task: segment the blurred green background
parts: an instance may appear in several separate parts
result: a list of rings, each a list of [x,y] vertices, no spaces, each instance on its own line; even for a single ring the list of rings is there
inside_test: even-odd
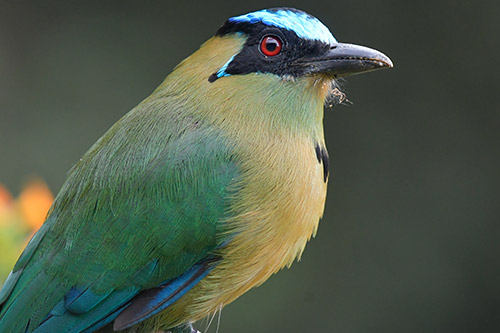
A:
[[[498,74],[499,40],[499,1],[358,1],[183,1],[174,5],[169,1],[23,2],[1,0],[0,9],[0,182],[16,194],[27,176],[35,174],[43,178],[55,193],[60,188],[71,165],[119,118],[150,93],[177,63],[197,49],[228,17],[266,7],[287,5],[303,9],[323,20],[339,41],[361,44],[381,50],[392,58],[396,68],[349,78],[342,88],[353,105],[341,105],[325,111],[326,139],[333,165],[326,210],[317,237],[307,247],[301,262],[248,293],[222,311],[220,332],[494,332],[500,330],[500,274],[499,257],[500,115]]]

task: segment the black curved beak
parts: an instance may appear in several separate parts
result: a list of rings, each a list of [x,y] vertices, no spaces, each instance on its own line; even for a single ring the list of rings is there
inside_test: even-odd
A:
[[[385,68],[392,68],[394,63],[384,54],[376,50],[367,47],[343,43],[339,43],[331,46],[327,52],[317,57],[309,57],[300,59],[294,64],[299,65],[303,68],[304,74],[325,74],[337,78],[375,70]]]

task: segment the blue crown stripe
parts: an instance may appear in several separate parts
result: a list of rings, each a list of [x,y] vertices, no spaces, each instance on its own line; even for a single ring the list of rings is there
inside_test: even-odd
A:
[[[262,10],[242,15],[230,18],[229,21],[238,23],[242,22],[254,24],[260,22],[269,26],[273,26],[279,28],[283,28],[295,32],[298,37],[313,40],[317,40],[329,44],[336,44],[337,42],[327,27],[316,18],[304,12],[294,11],[284,9],[274,10],[270,11],[270,10],[265,9]]]

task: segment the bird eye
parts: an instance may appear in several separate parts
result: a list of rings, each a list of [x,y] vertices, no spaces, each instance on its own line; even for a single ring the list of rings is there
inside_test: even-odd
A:
[[[273,36],[265,36],[262,40],[260,44],[260,49],[263,54],[267,56],[274,56],[278,55],[281,51],[282,47],[282,43],[281,39],[277,36],[271,35]]]

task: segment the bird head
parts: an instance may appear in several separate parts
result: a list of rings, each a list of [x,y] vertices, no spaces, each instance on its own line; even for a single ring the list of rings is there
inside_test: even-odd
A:
[[[229,18],[218,30],[214,36],[202,45],[200,49],[181,63],[163,86],[167,90],[176,88],[183,81],[182,91],[191,91],[194,99],[202,95],[197,104],[213,103],[205,108],[221,114],[235,114],[235,108],[245,113],[248,108],[253,107],[252,114],[261,114],[276,116],[292,120],[292,116],[304,115],[303,120],[310,114],[312,109],[322,112],[322,106],[334,89],[338,78],[360,73],[393,66],[391,60],[385,54],[370,48],[351,44],[339,43],[326,26],[313,16],[303,11],[292,8],[271,8]],[[303,112],[289,111],[288,115],[282,111],[301,107]]]
[[[243,75],[252,73],[269,74],[274,75],[282,79],[291,79],[307,76],[311,77],[320,76],[329,79],[336,78],[393,66],[391,60],[381,52],[362,46],[337,42],[327,27],[316,18],[308,13],[292,8],[272,8],[258,11],[230,18],[225,23],[217,32],[215,36],[238,35],[247,37],[240,50],[236,53],[214,73],[208,79],[211,83],[221,78],[233,75]]]

